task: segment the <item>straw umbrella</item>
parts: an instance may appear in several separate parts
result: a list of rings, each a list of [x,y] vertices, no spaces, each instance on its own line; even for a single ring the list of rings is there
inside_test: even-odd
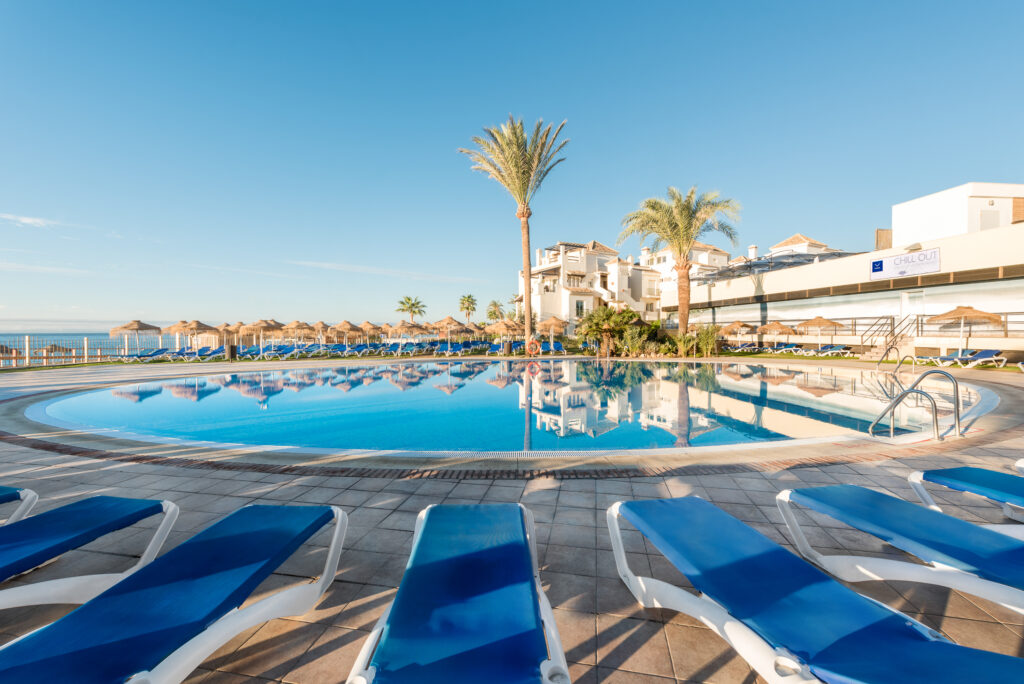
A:
[[[822,342],[821,331],[825,329],[830,329],[834,332],[839,328],[846,328],[844,324],[818,316],[814,318],[800,323],[796,325],[797,329],[804,333],[809,330],[816,329],[819,337],[818,342],[820,348]]]
[[[160,334],[163,335],[168,335],[173,334],[175,337],[175,349],[180,348],[179,337],[181,335],[183,326],[187,325],[187,321],[181,320],[176,323],[161,329]]]
[[[262,350],[263,344],[264,334],[275,329],[274,323],[261,319],[249,324],[240,327],[241,334],[253,334],[255,343],[255,336],[259,335],[259,345]]]
[[[331,330],[335,332],[338,335],[344,337],[344,342],[347,346],[349,335],[355,335],[361,333],[360,329],[350,322],[345,320],[331,327]]]
[[[787,335],[791,335],[795,334],[795,329],[785,325],[778,321],[774,321],[757,328],[757,332],[762,334]]]
[[[754,325],[739,321],[735,321],[725,326],[720,330],[720,334],[725,335],[732,335],[742,332],[754,330]]]
[[[218,331],[215,327],[205,324],[197,320],[193,320],[181,327],[181,332],[190,336],[191,337],[197,336],[200,334]]]
[[[383,323],[380,327],[384,334],[388,337],[392,337],[395,329],[395,327],[387,323]]]
[[[554,315],[538,324],[537,331],[542,333],[546,330],[549,335],[549,343],[553,348],[553,338],[555,334],[564,334],[566,327],[566,323]]]
[[[372,336],[378,336],[382,334],[383,330],[380,326],[375,325],[367,320],[357,327],[366,335],[367,339]]]
[[[133,320],[123,325],[110,329],[110,338],[124,335],[125,347],[125,353],[128,354],[128,333],[134,333],[137,352],[139,348],[138,338],[140,332],[146,332],[160,334],[161,330],[159,326],[144,323],[138,320]]]
[[[421,335],[426,335],[431,334],[429,330],[421,325],[408,322],[403,320],[400,324],[393,329],[393,330],[401,335],[407,335],[411,337],[415,337]]]
[[[997,314],[986,312],[969,307],[959,306],[952,310],[927,319],[928,324],[948,324],[959,322],[959,344],[958,355],[962,354],[964,338],[964,324],[999,325],[1004,320]]]
[[[324,336],[329,329],[329,326],[323,321],[321,320],[314,323],[311,327],[313,331],[317,336],[319,343],[322,344],[324,343]]]
[[[472,322],[466,323],[466,327],[470,332],[474,336],[478,336],[483,335],[484,329],[477,324]]]
[[[282,328],[283,332],[293,337],[298,337],[309,334],[314,332],[313,327],[306,323],[301,321],[295,320],[288,324]]]

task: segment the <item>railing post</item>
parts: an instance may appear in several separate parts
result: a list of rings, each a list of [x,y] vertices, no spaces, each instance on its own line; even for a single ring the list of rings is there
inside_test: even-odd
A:
[[[24,340],[25,362],[25,366],[27,367],[31,364],[30,357],[30,336],[26,335]]]

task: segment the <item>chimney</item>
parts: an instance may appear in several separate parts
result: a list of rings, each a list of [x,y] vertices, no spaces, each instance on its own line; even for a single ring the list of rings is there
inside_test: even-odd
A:
[[[892,247],[892,229],[875,229],[875,250],[888,249]]]
[[[748,246],[748,255],[747,255],[749,259],[753,260],[758,258],[758,248],[756,244]]]
[[[541,265],[543,250],[539,248],[535,250],[535,262],[537,266]]]

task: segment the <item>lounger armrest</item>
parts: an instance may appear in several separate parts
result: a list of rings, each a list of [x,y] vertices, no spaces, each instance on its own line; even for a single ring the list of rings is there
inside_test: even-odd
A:
[[[179,509],[172,501],[162,501],[163,519],[151,538],[139,561],[132,567],[122,572],[85,575],[57,579],[20,585],[0,591],[0,609],[36,605],[65,604],[81,605],[108,589],[121,580],[137,571],[152,561],[160,551],[178,517]]]
[[[4,521],[3,525],[14,523],[26,517],[38,500],[38,495],[32,490],[23,488],[18,491],[20,503],[17,509]]]
[[[277,618],[300,615],[314,608],[335,578],[348,523],[347,514],[340,508],[332,506],[334,529],[322,575],[314,581],[285,589],[245,607],[232,610],[169,655],[156,667],[149,671],[137,673],[127,680],[126,684],[176,684],[184,680],[207,658],[230,639],[247,629]]]
[[[908,477],[908,482],[923,504],[930,509],[938,512],[942,512],[940,508],[925,488],[923,484],[924,471],[914,471]]]
[[[792,510],[791,490],[784,490],[777,495],[776,500],[797,550],[807,559],[839,579],[849,582],[872,581],[905,581],[937,585],[981,597],[1000,604],[1016,613],[1024,614],[1024,591],[982,578],[978,576],[938,562],[923,564],[864,556],[842,555],[824,555],[812,549]]]

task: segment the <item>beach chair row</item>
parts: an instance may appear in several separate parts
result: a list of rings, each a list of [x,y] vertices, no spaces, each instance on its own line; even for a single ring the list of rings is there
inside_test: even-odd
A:
[[[981,350],[965,349],[953,354],[936,356],[916,356],[917,363],[937,365],[946,367],[956,365],[962,368],[970,368],[990,364],[1000,368],[1006,365],[1007,359],[1002,356],[1002,350]]]
[[[852,357],[853,353],[849,346],[832,344],[815,347],[802,348],[798,343],[779,343],[768,345],[761,345],[751,342],[738,345],[727,345],[723,347],[726,351],[735,352],[747,352],[752,353],[757,352],[778,353],[789,353],[806,356],[827,356]]]
[[[414,343],[376,343],[349,345],[343,344],[267,345],[241,346],[237,351],[237,358],[244,360],[276,360],[321,357],[416,356],[425,355],[450,357],[471,354],[502,354],[502,345],[480,341],[458,342],[430,341]],[[143,363],[157,361],[205,362],[224,359],[226,354],[225,346],[215,348],[207,347],[172,351],[165,348],[143,350],[137,353],[122,355],[117,359],[129,363]],[[540,354],[567,353],[560,341],[540,343]],[[512,343],[512,354],[525,353],[525,342],[519,341]]]
[[[806,561],[711,503],[697,497],[618,502],[607,508],[607,522],[617,573],[641,605],[688,613],[726,640],[767,682],[1007,682],[1024,680],[1024,659],[957,645],[911,617],[860,594],[844,584],[883,579],[925,583],[970,593],[1024,615],[1024,525],[979,526],[942,514],[924,484],[978,494],[1005,506],[1017,521],[1024,518],[1024,477],[976,468],[964,467],[913,473],[909,480],[925,506],[850,484],[781,491],[776,500],[797,549]],[[19,502],[0,532],[0,580],[13,578],[107,534],[162,514],[137,564],[125,572],[21,583],[0,591],[0,608],[56,603],[81,604],[66,616],[0,648],[0,681],[180,682],[219,647],[242,631],[274,618],[303,614],[316,606],[337,572],[348,516],[338,507],[250,505],[233,512],[157,559],[178,512],[174,503],[96,496],[28,517],[37,497],[25,489],[0,488],[0,504]],[[348,677],[349,684],[451,681],[535,682],[568,684],[568,668],[551,608],[540,584],[532,513],[521,504],[431,505],[418,515],[409,561],[395,597],[364,642]],[[793,507],[797,505],[875,536],[918,559],[917,563],[876,556],[823,555],[811,546]],[[286,588],[242,608],[252,591],[304,543],[325,528],[331,531],[323,573],[315,581]],[[694,591],[633,572],[625,548],[622,520],[632,526],[692,583]]]

